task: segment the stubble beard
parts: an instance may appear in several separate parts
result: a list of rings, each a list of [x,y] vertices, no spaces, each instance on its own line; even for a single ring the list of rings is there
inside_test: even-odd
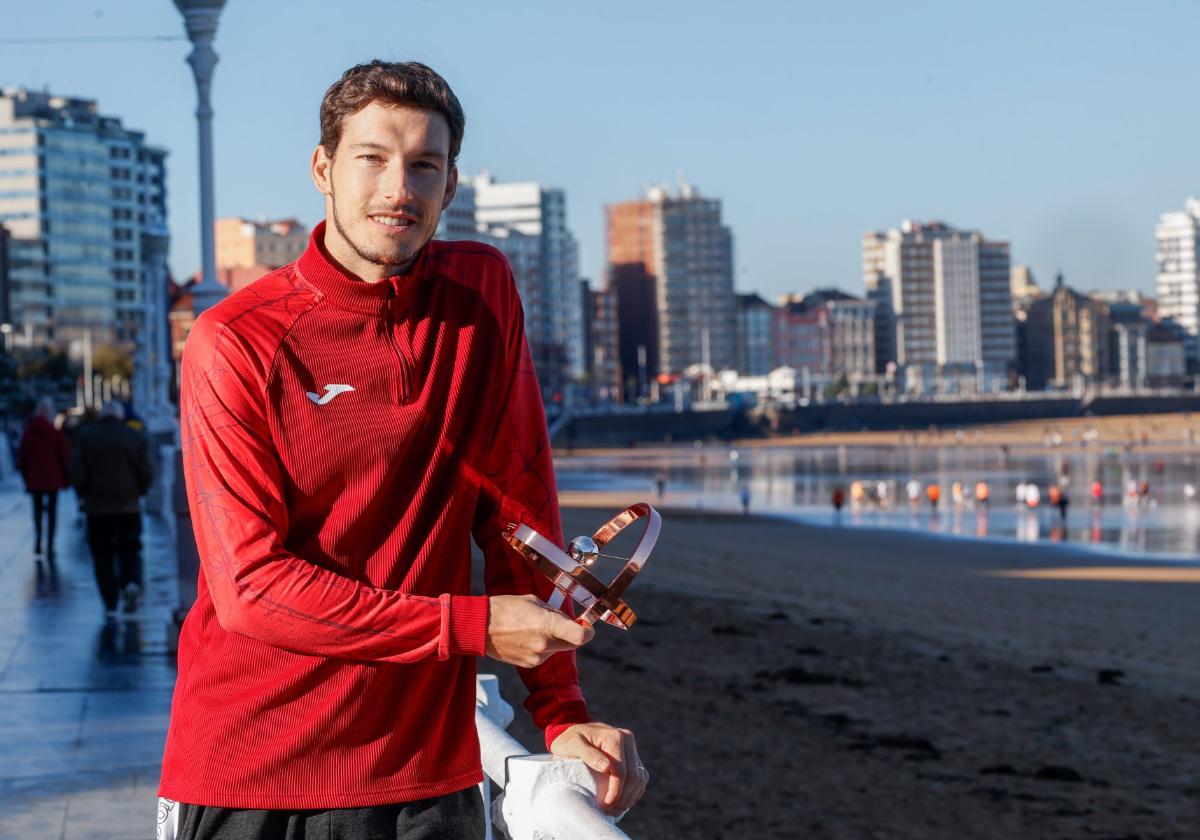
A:
[[[333,210],[333,219],[335,227],[342,239],[359,258],[371,264],[391,268],[399,268],[411,263],[420,249],[425,243],[423,242],[410,252],[405,250],[390,254],[370,251],[366,250],[355,241],[342,223],[335,194],[331,189],[329,194]],[[364,217],[368,225],[374,223],[368,218]]]

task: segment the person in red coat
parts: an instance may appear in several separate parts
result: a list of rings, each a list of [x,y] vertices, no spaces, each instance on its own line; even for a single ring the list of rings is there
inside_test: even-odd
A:
[[[67,487],[69,452],[66,436],[54,426],[55,409],[50,398],[42,398],[39,403],[20,440],[18,451],[18,468],[23,477],[24,483],[33,500],[35,555],[42,555],[43,513],[46,519],[46,557],[53,562],[55,551],[54,544],[58,491]]]

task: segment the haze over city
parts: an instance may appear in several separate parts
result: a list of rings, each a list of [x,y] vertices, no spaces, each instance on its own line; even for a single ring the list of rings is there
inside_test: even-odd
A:
[[[486,168],[502,179],[537,181],[566,189],[568,222],[581,244],[581,272],[597,283],[603,275],[603,205],[639,196],[643,185],[685,177],[703,193],[723,200],[724,218],[734,233],[737,289],[769,296],[831,284],[862,294],[860,238],[866,230],[894,227],[904,218],[944,220],[1012,243],[1012,262],[1030,264],[1045,286],[1059,269],[1076,288],[1154,290],[1154,222],[1200,189],[1191,139],[1200,128],[1200,117],[1192,107],[1195,33],[1200,9],[1189,3],[1015,3],[1000,12],[947,3],[822,5],[657,3],[553,4],[348,3],[338,9],[304,0],[284,5],[234,1],[221,16],[214,90],[217,215],[320,218],[321,205],[307,178],[320,95],[347,65],[374,57],[423,59],[450,79],[463,103],[469,120],[460,168],[469,174]],[[0,39],[0,81],[90,99],[170,152],[167,163],[172,269],[179,278],[199,268],[193,85],[186,65],[187,41],[29,43],[20,39],[183,36],[178,13],[168,2],[10,4]]]

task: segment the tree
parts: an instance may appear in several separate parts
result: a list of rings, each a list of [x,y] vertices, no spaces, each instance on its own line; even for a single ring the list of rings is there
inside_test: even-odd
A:
[[[127,381],[131,380],[133,375],[133,358],[131,354],[117,347],[110,345],[97,345],[93,351],[92,362],[93,371],[100,374],[106,379],[118,376]]]

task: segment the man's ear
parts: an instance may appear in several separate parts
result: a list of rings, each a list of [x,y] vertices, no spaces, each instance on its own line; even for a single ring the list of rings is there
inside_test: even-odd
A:
[[[333,162],[332,158],[327,155],[323,146],[318,145],[314,151],[311,163],[311,177],[318,191],[325,195],[330,195],[332,191],[332,179],[331,170]]]
[[[445,211],[450,205],[455,197],[458,181],[458,174],[457,165],[450,167],[447,180],[447,186],[442,205],[442,211]]]

